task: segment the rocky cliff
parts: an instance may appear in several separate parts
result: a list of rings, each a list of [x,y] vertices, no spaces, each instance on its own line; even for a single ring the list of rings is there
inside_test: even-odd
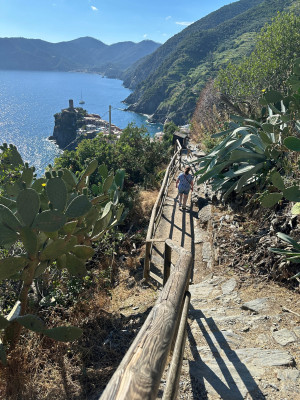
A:
[[[61,149],[65,149],[70,150],[76,147],[75,143],[77,134],[77,130],[84,125],[84,116],[86,115],[86,111],[81,108],[74,108],[72,100],[69,100],[69,108],[63,109],[61,112],[54,115],[55,120],[55,124],[53,134],[54,135],[49,137],[50,140],[54,140]]]

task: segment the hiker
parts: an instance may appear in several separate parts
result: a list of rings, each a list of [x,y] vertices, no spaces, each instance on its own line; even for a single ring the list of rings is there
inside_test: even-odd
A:
[[[193,177],[190,173],[190,167],[186,167],[188,168],[185,168],[185,172],[180,174],[177,179],[176,184],[176,188],[178,188],[179,196],[179,207],[180,209],[182,204],[182,209],[185,210],[186,208],[186,204],[188,197],[188,196],[190,189],[193,191]]]

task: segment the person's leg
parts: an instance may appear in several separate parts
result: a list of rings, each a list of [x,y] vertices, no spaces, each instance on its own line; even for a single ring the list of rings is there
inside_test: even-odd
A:
[[[179,193],[179,206],[181,206],[182,202],[183,193]]]
[[[188,194],[183,194],[183,208],[186,208],[187,198],[188,200]]]

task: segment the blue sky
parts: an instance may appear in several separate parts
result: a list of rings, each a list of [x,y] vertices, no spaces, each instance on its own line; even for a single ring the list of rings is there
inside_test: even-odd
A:
[[[149,39],[162,43],[183,29],[189,24],[216,10],[224,5],[233,2],[226,0],[110,0],[0,0],[0,37],[15,37],[38,38],[52,42],[66,41],[85,36],[90,36],[100,40],[106,44],[110,44],[123,41],[130,41],[139,42],[145,39]]]

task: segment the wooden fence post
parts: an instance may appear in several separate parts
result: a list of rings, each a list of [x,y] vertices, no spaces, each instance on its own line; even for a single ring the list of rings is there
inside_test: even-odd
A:
[[[172,249],[166,242],[165,245],[164,261],[163,280],[163,285],[164,287],[170,275],[171,265],[171,261]]]
[[[150,258],[151,244],[153,243],[146,241],[145,259],[144,260],[144,273],[143,275],[144,279],[149,279],[150,265]]]

